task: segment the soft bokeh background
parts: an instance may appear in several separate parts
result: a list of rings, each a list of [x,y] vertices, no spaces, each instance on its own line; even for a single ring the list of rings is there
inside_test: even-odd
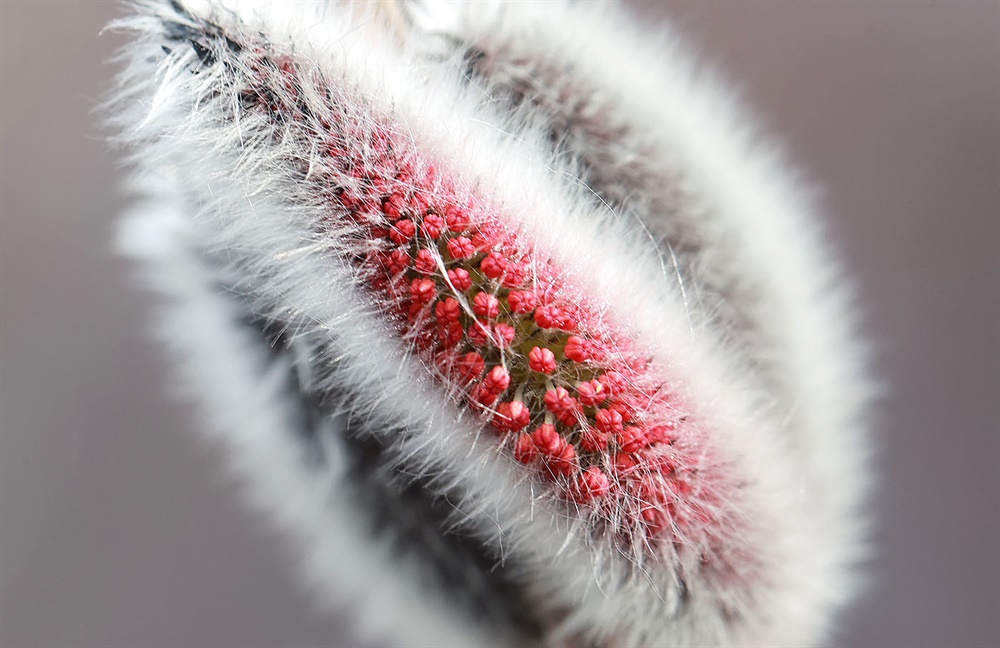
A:
[[[0,646],[259,646],[336,644],[338,622],[314,611],[292,580],[288,551],[242,507],[214,449],[200,441],[184,408],[164,394],[165,363],[142,333],[149,304],[129,285],[127,268],[109,253],[114,220],[123,207],[117,170],[92,112],[113,71],[107,62],[119,37],[97,33],[121,8],[115,2],[0,2],[0,505]],[[822,189],[832,232],[860,287],[867,334],[878,347],[876,371],[889,387],[876,439],[879,482],[872,509],[878,525],[869,592],[845,615],[838,641],[851,646],[997,646],[1000,642],[1000,266],[1000,4],[993,2],[774,2],[653,3],[639,8],[653,20],[671,15],[729,75]]]

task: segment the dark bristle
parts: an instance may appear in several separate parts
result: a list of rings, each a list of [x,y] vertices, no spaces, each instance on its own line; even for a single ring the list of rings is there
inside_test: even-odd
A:
[[[345,449],[348,461],[347,477],[340,486],[350,492],[359,510],[368,512],[367,524],[375,536],[389,540],[398,555],[416,557],[415,563],[428,567],[425,576],[435,582],[456,607],[465,609],[469,617],[490,622],[499,630],[516,633],[522,646],[540,645],[544,626],[531,607],[529,594],[513,574],[510,564],[500,567],[500,555],[470,535],[453,528],[451,500],[460,500],[461,493],[433,494],[441,488],[431,485],[424,479],[405,472],[395,459],[394,452],[367,429],[370,423],[357,416],[340,417],[335,413],[348,394],[319,394],[296,367],[292,344],[282,325],[247,316],[243,321],[268,346],[271,362],[280,362],[288,366],[287,390],[296,403],[297,421],[296,436],[305,449],[304,458],[311,469],[323,470],[325,462],[323,434],[331,434],[334,429],[342,432],[336,441]],[[398,430],[396,434],[403,436],[406,430]]]

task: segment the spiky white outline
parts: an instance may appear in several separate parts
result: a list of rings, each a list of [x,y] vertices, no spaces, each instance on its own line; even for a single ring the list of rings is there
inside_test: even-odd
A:
[[[858,564],[865,553],[867,522],[862,503],[870,487],[868,463],[868,410],[875,388],[865,369],[867,351],[858,336],[848,286],[827,247],[811,198],[773,145],[763,138],[713,70],[701,64],[670,25],[657,25],[655,34],[611,3],[494,2],[489,11],[455,2],[428,0],[414,14],[426,35],[447,38],[443,52],[451,57],[474,51],[486,60],[472,80],[487,99],[552,132],[555,141],[574,158],[607,164],[593,188],[615,206],[624,203],[667,249],[685,247],[684,237],[696,237],[701,246],[681,260],[681,271],[693,280],[698,307],[715,315],[713,324],[732,340],[729,353],[747,358],[746,371],[757,381],[773,415],[780,420],[804,490],[802,523],[809,526],[810,552],[816,575],[801,596],[802,623],[826,637],[833,611],[842,607],[858,588]],[[519,83],[526,86],[527,97],[516,105],[509,103]]]
[[[120,226],[117,245],[121,253],[140,263],[139,280],[160,298],[154,334],[178,360],[173,379],[183,397],[196,405],[206,432],[227,450],[232,471],[251,505],[268,514],[276,526],[287,533],[301,557],[300,571],[304,582],[320,595],[318,607],[350,613],[355,635],[377,644],[453,646],[490,645],[491,639],[470,620],[461,618],[435,591],[422,585],[424,566],[412,564],[391,550],[387,541],[373,542],[363,523],[366,513],[345,493],[341,482],[346,479],[345,453],[335,429],[321,435],[324,459],[322,466],[310,464],[309,449],[298,438],[297,394],[290,393],[288,374],[294,369],[286,359],[275,361],[268,349],[245,323],[244,306],[219,290],[228,281],[223,268],[213,267],[204,251],[198,225],[190,220],[190,209],[178,196],[176,185],[162,176],[142,179],[140,192],[148,198],[135,206]],[[344,423],[331,417],[324,424],[336,428]]]
[[[366,103],[358,109],[390,114],[415,143],[518,220],[533,237],[630,328],[689,391],[725,462],[744,486],[734,496],[750,526],[741,542],[766,569],[747,593],[692,579],[684,608],[671,570],[653,560],[640,562],[588,534],[586,519],[568,514],[478,436],[479,421],[451,406],[446,394],[425,380],[425,371],[394,338],[356,284],[356,274],[338,256],[347,251],[337,238],[320,240],[309,234],[320,210],[281,170],[286,150],[252,139],[261,126],[249,120],[222,125],[219,120],[235,98],[224,96],[198,103],[224,87],[217,76],[188,74],[196,55],[179,49],[163,57],[162,18],[185,19],[166,4],[144,4],[141,15],[120,24],[138,33],[123,80],[118,121],[142,168],[172,170],[177,190],[197,204],[194,213],[206,252],[233,261],[256,308],[305,336],[323,335],[332,351],[315,361],[340,363],[328,386],[356,394],[358,410],[371,410],[374,420],[411,430],[405,437],[389,439],[408,459],[408,467],[445,483],[460,484],[467,496],[456,504],[459,524],[504,552],[548,615],[566,610],[550,640],[579,636],[588,641],[632,645],[675,645],[753,643],[801,644],[816,641],[828,573],[810,559],[815,530],[801,527],[807,513],[798,497],[799,473],[780,433],[781,425],[759,407],[759,397],[733,364],[724,341],[712,332],[710,319],[687,307],[677,285],[662,275],[658,257],[627,222],[609,225],[587,196],[571,187],[534,134],[477,105],[477,96],[460,89],[457,76],[388,43],[370,16],[340,6],[328,7],[322,21],[303,17],[302,9],[227,2],[232,14],[211,3],[198,3],[195,14],[211,18],[236,34],[266,33],[270,42],[356,90]],[[273,513],[284,521],[285,487],[271,481]],[[335,559],[319,530],[306,530],[320,559]],[[395,637],[406,637],[412,615],[394,618]],[[726,618],[720,600],[735,606],[738,619]],[[433,619],[446,628],[451,622],[446,613]],[[205,384],[209,397],[223,386]]]

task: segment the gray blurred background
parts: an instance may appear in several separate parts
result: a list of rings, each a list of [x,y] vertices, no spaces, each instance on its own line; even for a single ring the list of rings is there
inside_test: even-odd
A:
[[[337,644],[338,622],[315,611],[293,582],[289,552],[241,505],[215,450],[200,440],[185,409],[164,393],[165,362],[144,336],[150,305],[128,282],[128,268],[109,253],[114,219],[123,207],[114,155],[108,152],[92,111],[114,71],[106,62],[120,40],[97,32],[122,9],[115,1],[0,2],[0,504],[0,646],[313,646]],[[637,8],[655,20],[671,15],[727,74],[822,189],[831,232],[860,287],[867,334],[878,348],[876,373],[891,388],[882,406],[876,443],[879,484],[871,507],[878,526],[869,592],[844,616],[837,642],[846,646],[998,646],[1000,640],[1000,416],[1000,4],[993,2],[794,2],[653,3]]]

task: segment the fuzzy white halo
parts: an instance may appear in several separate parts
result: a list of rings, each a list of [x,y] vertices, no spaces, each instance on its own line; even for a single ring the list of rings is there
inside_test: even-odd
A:
[[[128,222],[125,249],[146,264],[154,286],[172,299],[159,330],[182,359],[182,378],[203,401],[212,428],[227,445],[255,500],[305,545],[308,577],[334,599],[357,598],[361,630],[376,640],[399,644],[478,645],[528,642],[594,645],[814,644],[826,637],[832,612],[849,596],[862,535],[858,507],[865,483],[864,408],[869,391],[842,288],[815,230],[811,208],[769,149],[755,143],[736,108],[714,82],[705,82],[671,40],[663,58],[630,23],[614,14],[553,2],[537,8],[514,3],[480,15],[455,11],[435,28],[429,14],[401,44],[378,12],[363,4],[147,3],[116,26],[134,33],[112,119],[134,156],[136,192],[151,198]],[[346,187],[354,181],[319,152],[330,120],[351,124],[360,148],[384,127],[505,218],[559,266],[678,383],[706,431],[707,468],[727,489],[718,516],[731,521],[717,531],[721,572],[712,571],[679,541],[631,551],[595,529],[596,512],[561,502],[500,451],[479,418],[463,408],[386,320],[351,260],[365,252],[353,228],[319,196],[311,178],[323,175]],[[520,589],[528,629],[480,619],[420,562],[372,533],[371,511],[351,500],[343,449],[360,440],[378,444],[390,473],[449,505],[447,518],[433,521],[442,537],[471,538],[492,558],[505,584]],[[546,136],[562,117],[557,103],[487,105],[481,90],[434,43],[442,34],[487,56],[482,75],[491,92],[510,91],[521,68],[536,72],[532,82],[565,84],[571,105],[598,106],[587,120],[627,135],[606,151],[594,129],[569,129],[569,151],[553,148]],[[293,87],[265,77],[268,102],[300,106],[303,126],[245,110],[247,83],[262,74],[252,66],[260,58],[296,70]],[[323,463],[309,467],[295,414],[301,407],[289,373],[300,389],[326,397],[319,424]],[[268,369],[266,341],[238,323],[247,320],[277,328],[291,351]],[[695,230],[701,246],[667,262],[661,245],[680,247],[677,231]],[[676,203],[645,178],[663,173],[680,187]]]

